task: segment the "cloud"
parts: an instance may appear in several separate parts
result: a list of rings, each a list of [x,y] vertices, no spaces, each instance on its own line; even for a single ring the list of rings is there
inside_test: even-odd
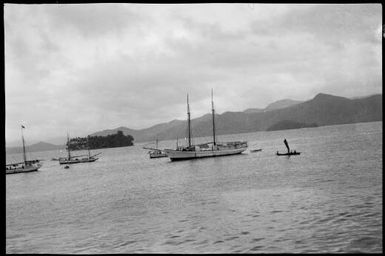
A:
[[[140,15],[130,10],[131,4],[114,4],[105,4],[101,5],[97,4],[83,4],[75,5],[69,4],[62,5],[44,6],[47,10],[48,17],[50,20],[50,25],[52,29],[59,29],[68,33],[72,30],[76,31],[85,37],[102,37],[107,36],[112,33],[118,36],[133,27],[138,25],[141,22],[146,22]]]
[[[269,19],[266,24],[257,20],[252,23],[252,29],[256,34],[269,35],[277,34],[284,38],[293,34],[304,33],[312,35],[324,43],[335,43],[356,40],[367,42],[378,43],[380,38],[376,32],[381,18],[381,4],[322,4],[320,5],[313,4],[309,5],[297,5],[290,11],[281,16],[274,19]]]
[[[21,121],[31,128],[30,136],[42,141],[46,137],[64,136],[68,131],[75,136],[81,136],[101,130],[123,126],[139,129],[178,118],[186,119],[186,93],[190,95],[192,116],[196,117],[210,112],[210,90],[214,88],[214,97],[217,114],[229,111],[242,111],[248,108],[263,107],[274,101],[286,98],[306,100],[321,92],[348,97],[362,96],[381,92],[382,53],[381,38],[381,5],[374,4],[354,5],[213,4],[181,5],[105,4],[63,5],[18,5],[6,4],[5,9],[5,50],[6,134],[7,140],[18,140],[19,132],[18,128]]]

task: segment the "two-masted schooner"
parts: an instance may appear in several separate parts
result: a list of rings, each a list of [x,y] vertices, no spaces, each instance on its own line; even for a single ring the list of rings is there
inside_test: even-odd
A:
[[[67,145],[66,150],[67,148],[68,155],[67,157],[63,157],[59,158],[59,164],[73,164],[80,163],[93,162],[99,159],[95,157],[100,154],[102,153],[100,153],[93,155],[91,155],[89,145],[87,145],[88,155],[85,155],[71,156],[70,144],[70,140],[68,134],[67,135]],[[82,157],[82,156],[86,156],[87,157]]]
[[[215,132],[215,114],[213,98],[213,91],[211,92],[212,110],[212,119],[213,137],[213,141],[211,142],[195,145],[191,144],[191,123],[190,116],[189,99],[187,94],[187,114],[188,136],[188,146],[177,147],[176,149],[164,149],[164,151],[170,159],[171,161],[192,159],[208,157],[212,157],[232,155],[239,154],[246,150],[248,146],[246,141],[217,142]]]
[[[37,171],[41,166],[41,165],[38,160],[27,160],[26,153],[24,136],[23,135],[23,129],[25,128],[22,124],[21,127],[22,136],[23,154],[23,162],[14,163],[10,164],[6,164],[6,174],[24,173]]]

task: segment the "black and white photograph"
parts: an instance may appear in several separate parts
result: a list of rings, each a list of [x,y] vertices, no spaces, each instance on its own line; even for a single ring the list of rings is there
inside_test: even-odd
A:
[[[5,254],[18,254],[238,254],[383,253],[383,179],[382,42],[385,35],[382,16],[383,6],[379,3],[161,3],[67,3],[58,1],[50,3],[9,2],[3,4],[4,40],[5,203]]]

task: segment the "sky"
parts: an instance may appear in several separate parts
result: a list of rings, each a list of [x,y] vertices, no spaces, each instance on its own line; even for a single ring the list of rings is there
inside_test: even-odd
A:
[[[83,136],[106,129],[112,129],[123,126],[133,129],[141,129],[177,119],[186,120],[186,95],[189,94],[191,118],[196,118],[211,111],[211,89],[213,89],[215,109],[218,114],[228,111],[243,111],[249,108],[263,108],[271,103],[282,99],[309,100],[319,93],[326,93],[350,98],[382,93],[382,12],[380,4],[215,4],[128,4],[4,4],[5,66],[5,112],[6,144],[20,143],[21,123],[25,126],[24,135],[29,142],[47,141],[51,138],[64,137],[69,133],[72,137]]]

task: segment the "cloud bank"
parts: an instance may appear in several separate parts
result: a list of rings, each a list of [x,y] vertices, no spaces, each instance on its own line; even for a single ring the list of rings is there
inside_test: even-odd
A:
[[[382,16],[380,4],[319,5],[237,4],[200,4],[154,5],[136,4],[24,5],[6,4],[4,8],[5,40],[6,141],[20,140],[20,124],[27,126],[28,139],[39,141],[50,137],[65,136],[67,132],[74,136],[84,136],[95,131],[123,126],[135,129],[140,129],[175,119],[186,119],[186,93],[190,95],[192,118],[210,112],[210,90],[214,88],[214,98],[217,112],[242,111],[248,108],[263,107],[274,101],[286,98],[305,101],[320,92],[349,97],[363,96],[382,92]]]

